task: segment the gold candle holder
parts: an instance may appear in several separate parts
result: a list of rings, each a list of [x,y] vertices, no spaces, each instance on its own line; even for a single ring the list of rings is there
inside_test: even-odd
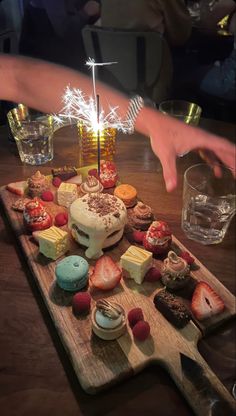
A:
[[[85,125],[81,121],[78,124],[79,148],[79,166],[86,166],[94,164],[97,164],[98,158],[98,152],[97,133]],[[117,130],[114,128],[108,128],[110,127],[100,130],[100,155],[101,159],[108,160],[113,160],[115,152],[116,140],[116,136]]]

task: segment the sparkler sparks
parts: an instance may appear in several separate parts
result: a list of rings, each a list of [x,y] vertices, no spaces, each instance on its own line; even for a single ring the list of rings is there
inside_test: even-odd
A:
[[[54,116],[54,120],[57,125],[62,125],[75,123],[82,121],[88,130],[96,132],[108,128],[114,128],[128,134],[131,127],[129,120],[122,120],[118,114],[118,106],[114,107],[109,107],[109,111],[107,115],[101,107],[98,121],[97,110],[95,68],[97,66],[110,65],[116,62],[96,63],[91,58],[85,63],[92,69],[93,87],[93,93],[94,97],[87,97],[80,89],[74,88],[66,87],[64,95],[62,99],[64,105],[60,113]]]

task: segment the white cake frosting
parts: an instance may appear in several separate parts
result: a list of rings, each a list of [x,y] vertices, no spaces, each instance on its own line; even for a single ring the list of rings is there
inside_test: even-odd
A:
[[[69,227],[75,240],[88,248],[84,254],[89,258],[99,258],[103,253],[102,249],[111,246],[120,240],[123,234],[125,224],[127,220],[127,212],[124,203],[118,198],[110,194],[97,193],[93,194],[88,194],[74,201],[71,205],[69,211]]]

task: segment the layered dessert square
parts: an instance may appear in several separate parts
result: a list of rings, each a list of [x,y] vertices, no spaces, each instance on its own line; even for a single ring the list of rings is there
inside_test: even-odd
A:
[[[139,247],[131,245],[127,250],[121,257],[120,263],[122,268],[129,273],[130,278],[134,279],[136,283],[141,284],[147,271],[148,271],[152,264],[152,253],[149,252]]]

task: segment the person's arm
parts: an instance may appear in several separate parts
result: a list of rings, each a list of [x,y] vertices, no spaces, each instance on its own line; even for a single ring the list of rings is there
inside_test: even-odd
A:
[[[21,103],[44,112],[60,112],[62,108],[62,97],[67,86],[78,88],[87,96],[92,96],[93,92],[91,78],[74,70],[45,62],[28,58],[17,57],[6,55],[0,55],[0,98]],[[198,128],[191,127],[170,117],[163,115],[158,111],[152,108],[144,107],[139,113],[135,123],[136,130],[150,138],[153,151],[160,158],[167,190],[172,191],[177,186],[176,160],[177,156],[196,149],[204,149],[212,152],[235,173],[235,146],[225,139],[208,133]],[[105,112],[110,111],[110,106],[114,107],[118,106],[120,118],[125,119],[129,104],[129,99],[124,95],[97,81],[97,92],[100,96],[101,106]],[[215,172],[219,173],[216,167]]]

